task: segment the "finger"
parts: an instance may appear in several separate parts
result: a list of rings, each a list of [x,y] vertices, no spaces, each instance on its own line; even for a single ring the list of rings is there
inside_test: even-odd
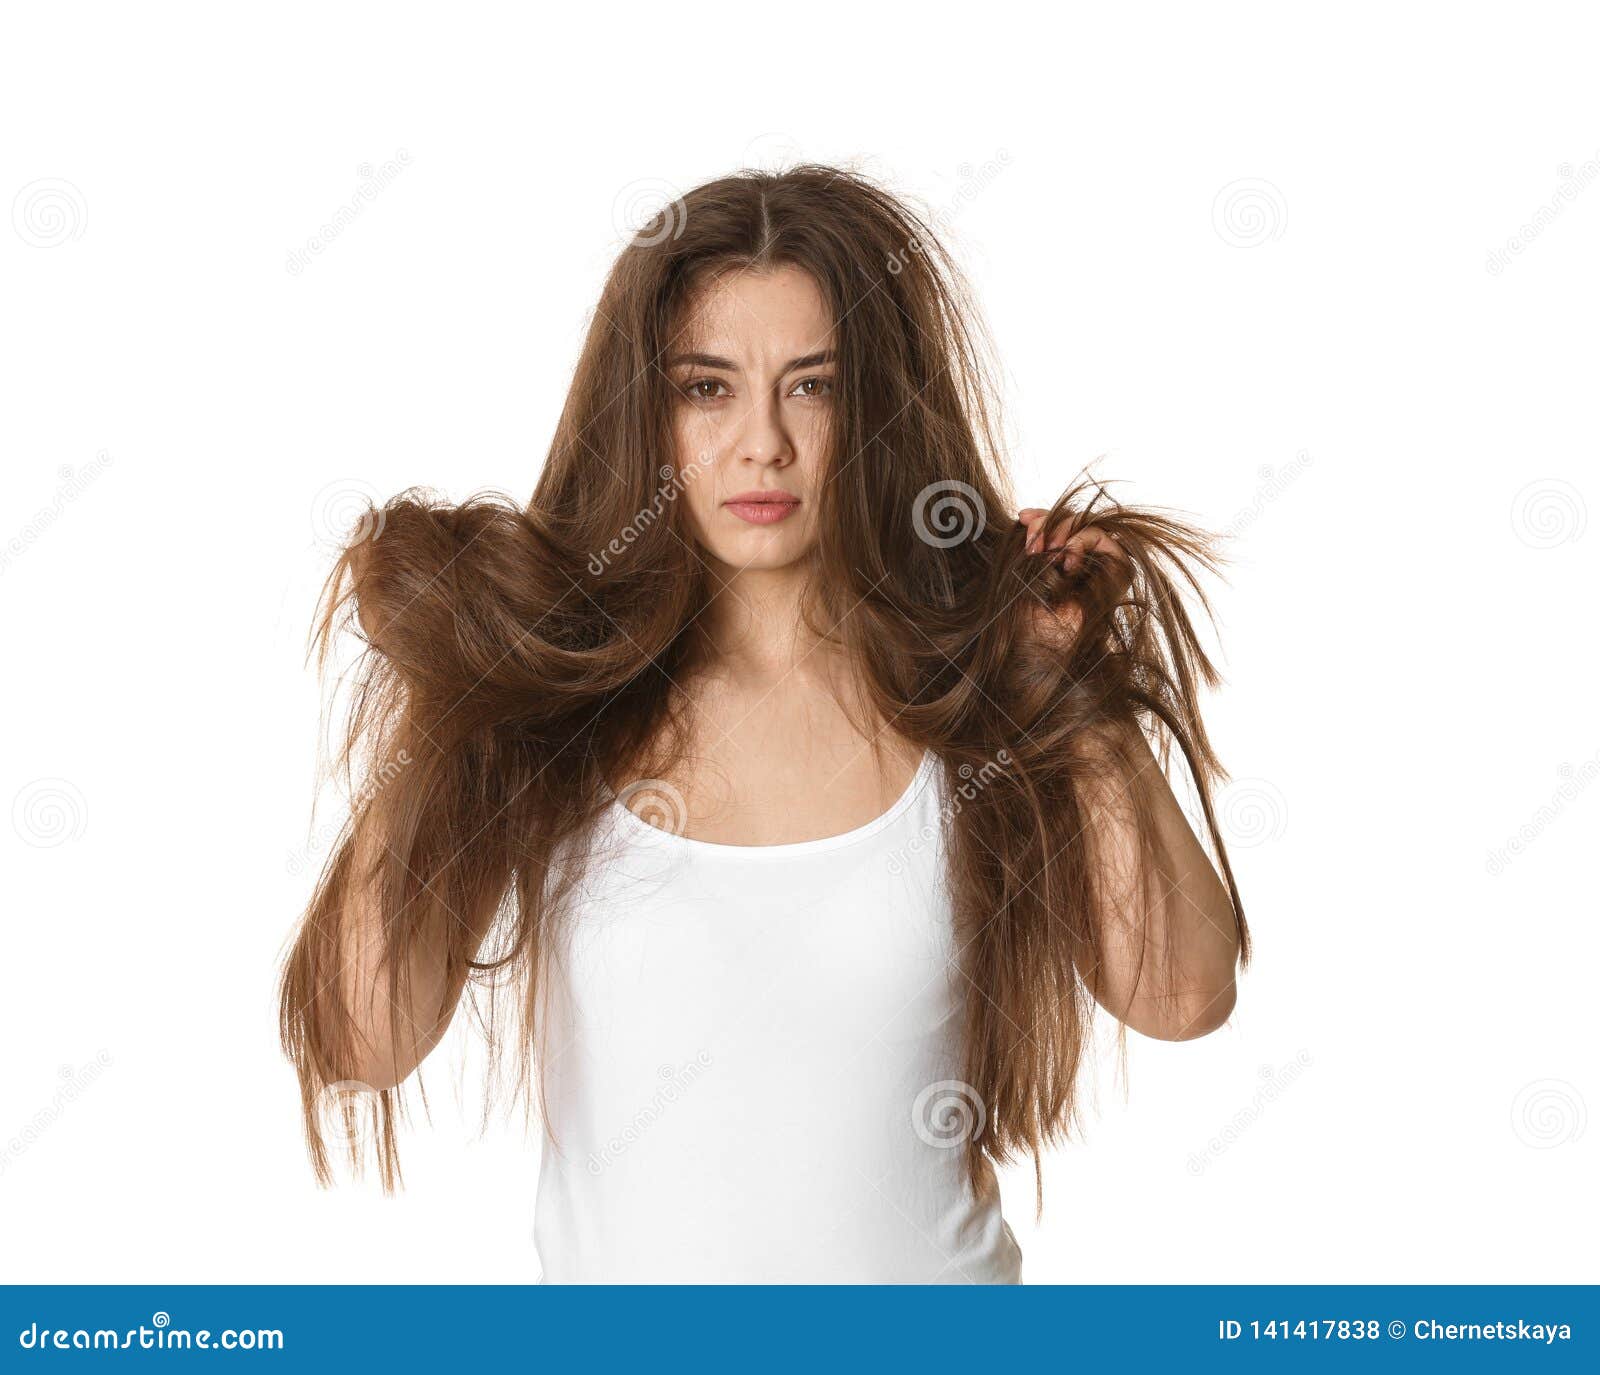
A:
[[[1104,531],[1095,531],[1096,539],[1091,547],[1098,553],[1114,561],[1126,566],[1129,562],[1126,554],[1122,547],[1115,537]]]
[[[1133,574],[1133,566],[1130,558],[1115,537],[1103,531],[1096,531],[1094,539],[1085,545],[1085,553],[1091,550],[1116,569],[1116,576],[1125,581],[1131,581]]]
[[[1069,547],[1079,552],[1097,551],[1112,555],[1121,554],[1121,548],[1113,536],[1100,528],[1091,527],[1075,534],[1066,542]]]
[[[1026,546],[1029,553],[1037,553],[1047,548],[1053,550],[1062,548],[1068,539],[1064,527],[1059,525],[1050,530],[1047,543],[1044,523],[1050,513],[1042,511],[1027,523],[1029,538]]]
[[[1092,552],[1114,557],[1121,557],[1121,548],[1112,535],[1095,527],[1090,527],[1051,545],[1063,549],[1060,562],[1064,571],[1074,571],[1082,566],[1087,555]]]
[[[1068,555],[1079,553],[1092,545],[1096,534],[1095,530],[1089,529],[1068,534],[1066,530],[1058,530],[1052,534],[1048,546],[1054,550],[1061,550]]]

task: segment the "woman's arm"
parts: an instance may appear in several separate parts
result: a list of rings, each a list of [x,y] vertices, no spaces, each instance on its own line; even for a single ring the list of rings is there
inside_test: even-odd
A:
[[[353,671],[340,671],[339,702],[348,709],[332,764],[335,775],[360,783],[351,819],[307,906],[279,981],[279,1037],[298,1079],[308,1147],[319,1181],[332,1182],[330,1147],[347,1146],[356,1170],[374,1149],[386,1192],[399,1182],[395,1129],[403,1100],[398,1088],[443,1038],[473,974],[475,959],[520,871],[542,865],[530,794],[539,777],[520,739],[510,744],[496,727],[511,717],[528,730],[532,697],[556,701],[570,663],[531,632],[572,588],[540,526],[518,507],[492,494],[457,505],[409,492],[368,513],[327,579],[313,634],[324,674],[333,668],[332,643],[355,622],[368,649]]]
[[[383,963],[385,944],[372,878],[382,843],[374,827],[358,825],[353,858],[353,878],[337,922],[338,997],[348,1019],[347,1063],[337,1072],[375,1089],[393,1088],[406,1079],[442,1039],[454,1015],[466,982],[467,970],[449,971],[449,939],[443,923],[451,919],[439,908],[430,910],[406,951],[401,977],[392,983]]]
[[[1226,887],[1188,821],[1142,731],[1130,724],[1085,734],[1077,800],[1092,859],[1091,934],[1074,939],[1074,965],[1098,1003],[1135,1030],[1161,1040],[1193,1039],[1224,1024],[1235,1004],[1235,973],[1241,953],[1241,928]],[[1020,513],[1029,552],[1050,554],[1068,572],[1082,567],[1085,558],[1098,555],[1129,574],[1126,555],[1113,535],[1091,524],[1048,531],[1043,508],[1028,508]],[[1082,611],[1070,602],[1063,606],[1039,609],[1033,620],[1034,632],[1065,648],[1081,631]]]
[[[438,892],[444,885],[415,878],[395,852],[388,828],[402,809],[387,805],[398,782],[388,784],[359,811],[305,916],[285,968],[281,1014],[285,1044],[301,1073],[303,1091],[312,1102],[323,1085],[354,1082],[385,1091],[403,1082],[442,1039],[461,997],[469,971],[459,952],[452,958],[453,917]],[[408,732],[416,635],[407,619],[417,586],[428,586],[426,559],[419,573],[404,559],[377,560],[377,538],[354,540],[331,575],[319,629],[324,648],[344,623],[338,613],[349,605],[373,654],[364,702],[374,708],[352,728],[364,734],[362,756],[377,755],[413,771],[421,766],[397,743],[427,732]],[[418,521],[413,508],[401,505],[387,511],[390,545]],[[367,523],[383,530],[382,517]]]
[[[1235,973],[1240,951],[1238,924],[1227,891],[1182,810],[1144,736],[1130,726],[1117,738],[1098,741],[1094,780],[1080,796],[1095,862],[1094,942],[1078,941],[1074,963],[1096,1001],[1134,1030],[1162,1040],[1193,1039],[1223,1026],[1235,1004]],[[1142,812],[1155,844],[1141,848],[1139,818]]]

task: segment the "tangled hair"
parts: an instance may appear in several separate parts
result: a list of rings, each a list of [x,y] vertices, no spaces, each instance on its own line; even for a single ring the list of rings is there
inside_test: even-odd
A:
[[[1070,1137],[1080,1112],[1076,1087],[1096,1007],[1082,965],[1097,958],[1110,857],[1095,817],[1108,780],[1128,777],[1146,737],[1184,756],[1248,960],[1244,915],[1210,800],[1222,772],[1196,709],[1200,689],[1218,683],[1185,606],[1218,563],[1211,538],[1173,516],[1118,504],[1097,482],[1079,481],[1054,503],[1047,523],[1067,531],[1091,520],[1119,542],[1132,576],[1093,553],[1071,572],[1025,549],[995,431],[994,390],[969,291],[927,220],[861,174],[806,164],[778,174],[745,172],[702,185],[666,209],[621,252],[606,281],[552,444],[527,507],[492,493],[453,505],[414,489],[371,511],[331,572],[314,631],[322,663],[337,633],[354,623],[367,645],[340,745],[341,763],[369,779],[319,881],[282,972],[279,1028],[300,1083],[308,1145],[318,1180],[330,1183],[330,1142],[348,1141],[355,1166],[373,1145],[385,1190],[396,1186],[398,1088],[350,1084],[364,1063],[357,997],[387,996],[391,1031],[432,1043],[443,1024],[402,1027],[421,970],[437,985],[443,1022],[466,988],[488,991],[490,1066],[510,1040],[520,1095],[538,1064],[539,992],[578,871],[565,857],[579,853],[618,781],[664,775],[687,741],[679,684],[704,651],[694,624],[713,587],[677,495],[683,456],[674,451],[672,384],[659,366],[697,289],[721,273],[795,266],[813,278],[834,320],[837,381],[805,616],[812,631],[845,651],[870,735],[885,727],[937,754],[959,807],[949,818],[947,878],[967,996],[962,1073],[986,1108],[966,1159],[975,1188],[1002,1163]],[[1169,862],[1148,805],[1124,788],[1138,845],[1137,918],[1153,961],[1171,956],[1154,890]],[[1071,603],[1083,617],[1075,636],[1038,635],[1039,611]],[[515,1035],[497,1032],[494,991],[514,990]],[[349,951],[363,939],[374,959],[352,978]]]

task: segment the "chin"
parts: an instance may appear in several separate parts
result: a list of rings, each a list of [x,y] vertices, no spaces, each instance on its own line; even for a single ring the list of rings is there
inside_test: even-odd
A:
[[[752,529],[741,537],[727,538],[704,542],[704,546],[713,558],[737,569],[771,571],[787,567],[800,562],[806,553],[806,542],[787,536]]]

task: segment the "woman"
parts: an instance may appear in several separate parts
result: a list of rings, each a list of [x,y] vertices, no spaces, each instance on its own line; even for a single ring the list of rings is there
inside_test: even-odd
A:
[[[1193,528],[1076,488],[1045,509],[1011,512],[976,321],[955,268],[921,217],[871,182],[836,168],[809,166],[711,181],[665,210],[621,254],[605,286],[550,453],[526,509],[492,496],[452,506],[409,492],[372,514],[337,564],[318,629],[323,650],[350,606],[370,647],[345,744],[370,780],[308,910],[281,982],[282,1038],[298,1072],[314,1168],[328,1181],[327,1107],[351,1138],[370,1109],[384,1187],[397,1181],[396,1090],[442,1037],[468,984],[487,991],[489,1046],[514,1049],[518,1084],[535,1084],[546,1127],[535,1233],[547,1281],[1020,1282],[1020,1254],[1000,1212],[994,1166],[1066,1137],[1095,1004],[1147,1036],[1193,1038],[1224,1023],[1248,946],[1240,902],[1208,799],[1220,771],[1196,710],[1197,687],[1217,681],[1178,594],[1213,557]],[[1221,878],[1172,795],[1144,732],[1179,748],[1196,785]],[[509,1036],[492,994],[517,990]]]

